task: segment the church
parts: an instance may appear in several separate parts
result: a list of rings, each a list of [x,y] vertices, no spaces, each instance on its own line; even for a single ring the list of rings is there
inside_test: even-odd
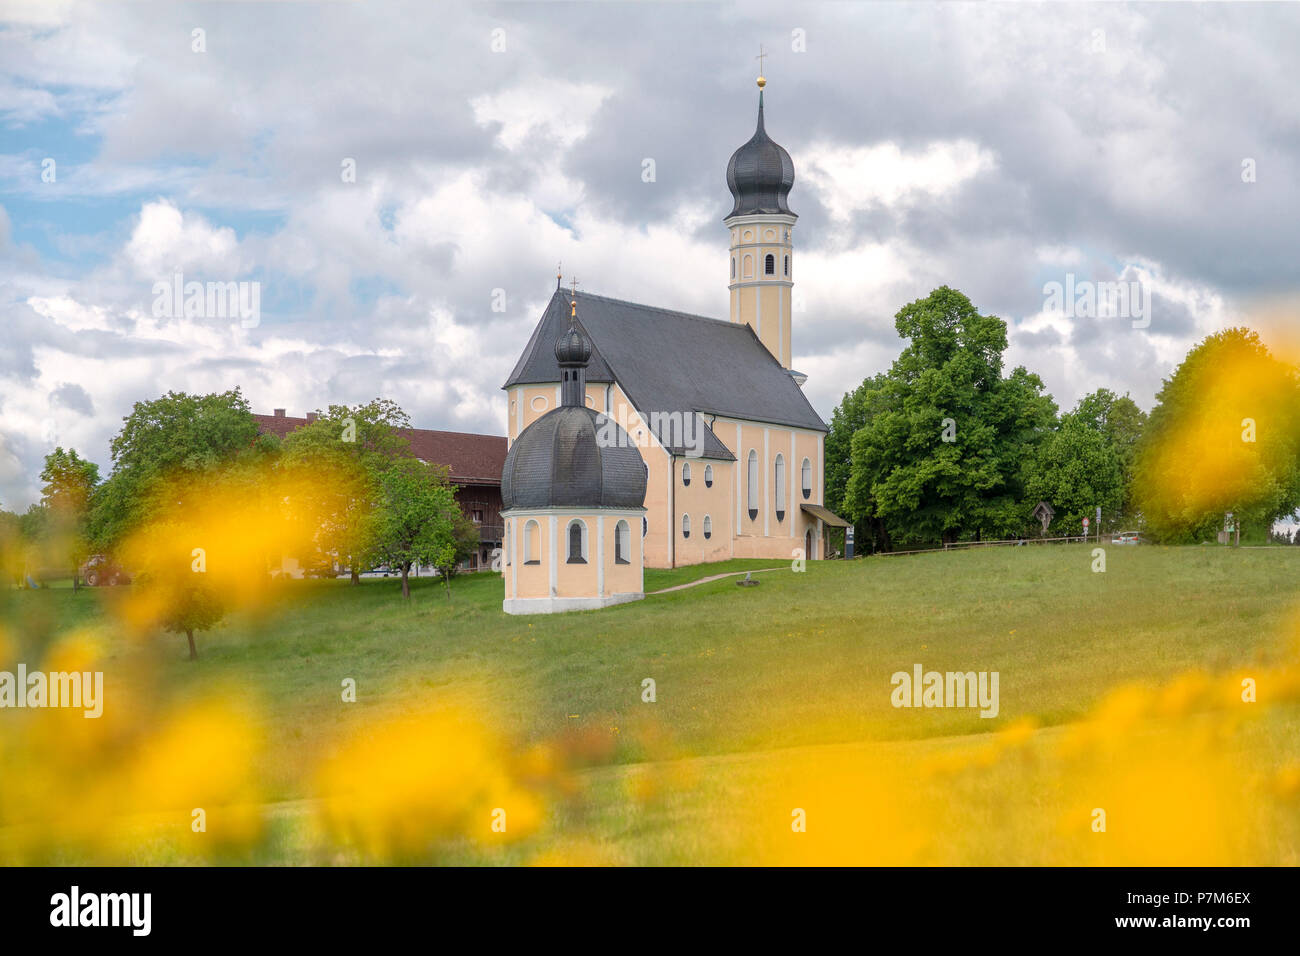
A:
[[[797,217],[787,203],[795,178],[792,158],[765,130],[762,76],[754,135],[731,156],[725,175],[734,205],[723,221],[728,233],[729,317],[720,320],[558,287],[506,382],[509,450],[502,478],[506,612],[529,613],[603,606],[640,598],[641,571],[738,558],[823,559],[827,527],[848,525],[823,506],[823,454],[827,427],[802,392],[806,377],[792,367],[793,232]]]

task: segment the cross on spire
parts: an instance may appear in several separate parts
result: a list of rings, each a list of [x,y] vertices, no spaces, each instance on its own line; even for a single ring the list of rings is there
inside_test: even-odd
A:
[[[576,286],[578,283],[577,277],[571,277],[571,319],[576,318]]]
[[[760,54],[754,58],[760,60],[760,71],[759,69],[760,76],[764,74],[764,58],[769,55],[765,53],[762,43],[760,45]]]

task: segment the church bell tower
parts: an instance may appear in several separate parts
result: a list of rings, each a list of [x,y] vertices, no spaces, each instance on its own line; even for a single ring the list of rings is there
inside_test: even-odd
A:
[[[791,369],[791,330],[793,274],[792,232],[797,216],[788,207],[787,199],[794,182],[794,167],[789,153],[769,137],[765,130],[763,90],[767,81],[760,74],[757,128],[752,138],[733,153],[727,168],[727,184],[735,203],[724,222],[730,233],[730,321],[751,325],[759,339],[786,369]]]

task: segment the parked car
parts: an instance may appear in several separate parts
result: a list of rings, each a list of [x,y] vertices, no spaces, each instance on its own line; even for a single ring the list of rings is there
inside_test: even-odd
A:
[[[122,584],[129,584],[131,579],[129,574],[104,554],[97,554],[91,556],[79,569],[80,576],[88,586],[112,586]]]
[[[1137,532],[1122,532],[1111,540],[1111,544],[1124,545],[1135,545],[1140,543],[1140,534]]]

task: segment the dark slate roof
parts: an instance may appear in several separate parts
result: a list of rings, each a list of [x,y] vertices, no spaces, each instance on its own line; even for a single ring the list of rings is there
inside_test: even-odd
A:
[[[643,507],[647,480],[647,465],[624,431],[605,416],[583,406],[562,406],[549,412],[527,427],[511,445],[502,474],[502,508],[596,507],[633,508]],[[599,434],[606,434],[614,440],[598,443]]]
[[[728,186],[735,201],[729,216],[779,213],[795,216],[788,206],[787,199],[794,182],[794,166],[789,153],[769,137],[765,130],[763,96],[760,90],[757,128],[751,139],[734,152],[728,164],[726,176]]]
[[[542,320],[536,327],[504,388],[519,383],[554,383],[560,381],[558,363],[552,347],[559,337],[568,327],[570,297],[557,289],[549,303]],[[591,382],[610,383],[615,380],[611,371],[594,342],[586,369],[586,381]]]
[[[594,345],[587,381],[618,382],[634,406],[646,415],[656,412],[696,412],[821,431],[828,430],[788,371],[770,354],[748,325],[687,314],[579,292],[576,296],[578,318]],[[552,345],[567,326],[570,294],[556,290],[515,369],[503,387],[559,382],[560,373]],[[730,460],[735,456],[704,422],[704,456]],[[677,454],[685,452],[682,441],[664,442]]]

